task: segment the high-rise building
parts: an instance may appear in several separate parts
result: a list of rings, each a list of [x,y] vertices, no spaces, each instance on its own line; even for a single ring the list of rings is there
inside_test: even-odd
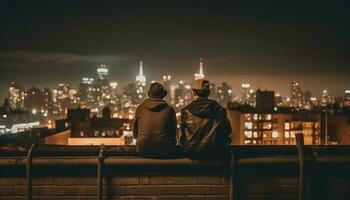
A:
[[[273,112],[275,107],[275,92],[273,91],[266,91],[268,90],[263,91],[259,89],[256,92],[256,110],[259,112]]]
[[[334,96],[329,94],[328,90],[323,90],[320,104],[322,106],[326,106],[332,104],[336,103],[335,102],[335,98]]]
[[[25,110],[26,110],[33,113],[34,114],[36,114],[40,112],[45,109],[45,97],[44,92],[40,89],[36,87],[32,87],[25,93],[27,94],[25,100],[24,104]]]
[[[82,81],[79,85],[79,89],[78,92],[79,102],[81,107],[93,108],[96,106],[95,95],[96,90],[94,86],[94,79],[92,78],[84,77],[83,79],[82,77]]]
[[[217,88],[217,99],[220,104],[225,107],[227,107],[227,103],[232,101],[232,98],[233,94],[231,86],[229,86],[227,82],[222,82]]]
[[[343,105],[343,107],[350,107],[350,89],[346,89],[344,92]]]
[[[199,72],[194,74],[194,78],[195,80],[200,79],[204,79],[205,77],[203,69],[203,61],[201,57],[200,61],[200,65]]]
[[[163,78],[162,83],[164,88],[168,93],[166,97],[164,98],[168,101],[173,101],[173,98],[171,90],[171,75],[164,75]]]
[[[104,63],[97,68],[97,77],[96,81],[95,86],[96,91],[95,92],[96,96],[97,108],[93,109],[92,112],[98,110],[98,112],[102,110],[105,106],[109,105],[110,97],[110,86],[108,76],[109,72],[108,68]]]
[[[55,109],[54,114],[57,114],[62,115],[66,114],[68,108],[72,108],[77,106],[78,103],[76,97],[77,91],[71,87],[72,86],[68,83],[59,83],[57,88],[54,89],[52,95],[52,97]]]
[[[306,111],[293,111],[292,109],[286,110],[280,110],[268,112],[262,112],[250,107],[249,109],[242,107],[230,108],[228,111],[228,115],[233,128],[232,135],[232,144],[261,145],[296,145],[295,135],[300,133],[304,135],[305,144],[314,145],[321,144],[321,120],[322,116],[320,112]]]
[[[137,100],[136,104],[137,104],[141,103],[144,98],[146,98],[146,85],[147,83],[145,75],[143,73],[143,62],[141,61],[140,60],[139,73],[136,77],[136,83],[137,91],[136,89],[137,96]]]
[[[240,103],[246,105],[255,106],[255,94],[253,89],[252,89],[250,84],[248,83],[244,83],[242,84],[241,85],[241,99]]]
[[[143,63],[144,62],[140,61],[139,69],[139,73],[136,77],[136,81],[138,85],[145,86],[146,84],[146,78],[144,74],[143,73]]]
[[[24,107],[24,103],[25,95],[26,95],[24,87],[23,87],[17,83],[14,82],[13,81],[9,87],[8,95],[9,97],[9,103],[11,107],[11,108],[18,109],[23,109]]]
[[[295,108],[302,108],[303,106],[303,95],[301,87],[299,82],[295,81],[293,81],[291,85],[291,106]]]

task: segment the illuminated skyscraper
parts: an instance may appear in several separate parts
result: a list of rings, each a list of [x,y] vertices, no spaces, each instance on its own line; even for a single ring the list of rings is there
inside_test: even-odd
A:
[[[81,107],[85,107],[90,108],[90,109],[95,107],[95,94],[96,90],[94,86],[94,80],[95,79],[91,78],[84,77],[83,79],[82,77],[82,81],[79,85],[79,102]]]
[[[144,98],[146,98],[146,78],[143,73],[143,62],[141,61],[140,60],[139,73],[136,77],[136,81],[137,91],[136,89],[137,95],[137,99],[136,104],[137,104],[141,103]]]
[[[143,73],[143,62],[141,61],[140,60],[139,73],[136,77],[136,81],[138,84],[139,85],[145,86],[146,84],[146,78]]]
[[[204,79],[205,77],[203,70],[203,61],[201,57],[200,61],[200,65],[199,72],[194,74],[194,78],[195,80],[200,79]]]
[[[166,97],[164,98],[168,101],[171,101],[173,98],[171,90],[171,76],[169,75],[165,75],[164,74],[162,83],[164,88],[168,93]]]
[[[24,104],[25,94],[26,94],[24,88],[20,85],[14,82],[13,81],[9,87],[9,103],[11,107],[11,108],[18,109],[22,109],[24,108]]]
[[[241,104],[249,105],[254,106],[255,106],[255,94],[253,89],[251,89],[251,85],[248,83],[244,83],[242,84],[241,85]]]
[[[97,78],[95,84],[95,100],[97,104],[97,105],[93,110],[92,108],[91,112],[95,112],[99,113],[104,107],[109,105],[110,97],[110,85],[108,77],[109,72],[108,67],[104,64],[97,68]]]
[[[25,93],[27,93],[24,104],[26,110],[35,114],[39,113],[42,109],[43,111],[45,107],[45,99],[44,92],[40,89],[36,87],[32,87]]]
[[[322,94],[321,101],[320,105],[322,106],[326,106],[332,104],[336,103],[335,102],[335,98],[334,96],[329,94],[327,90],[323,90]]]
[[[227,107],[228,102],[231,102],[233,94],[231,86],[229,86],[227,82],[222,82],[220,86],[217,87],[217,99],[218,101],[222,106]]]
[[[55,114],[66,114],[68,108],[71,108],[76,106],[77,105],[77,101],[76,97],[77,91],[74,89],[70,87],[72,86],[68,83],[59,83],[57,88],[53,90],[53,91],[52,95],[55,108]]]
[[[295,108],[299,108],[303,107],[303,95],[301,87],[299,82],[295,81],[293,81],[291,85],[291,106]]]
[[[350,89],[346,89],[344,92],[344,94],[343,107],[350,107]]]
[[[104,79],[107,78],[109,70],[108,69],[106,65],[105,64],[101,64],[97,69],[98,78],[100,79]]]

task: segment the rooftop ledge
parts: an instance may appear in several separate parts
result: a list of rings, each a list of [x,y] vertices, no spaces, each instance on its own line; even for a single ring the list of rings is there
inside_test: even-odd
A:
[[[174,158],[145,158],[138,155],[135,146],[105,146],[103,154],[103,165],[110,166],[167,166],[171,167],[186,166],[216,168],[220,168],[229,164],[229,161],[213,160],[193,159],[184,157]],[[33,165],[53,166],[68,165],[97,165],[100,150],[100,146],[75,146],[53,145],[42,145],[38,144],[33,152]],[[232,145],[231,148],[232,155],[239,164],[285,164],[298,162],[298,154],[296,146],[289,145],[253,146],[246,146]],[[344,163],[350,163],[350,145],[332,145],[310,146],[306,145],[304,148],[306,161],[310,160],[319,163],[337,162]],[[28,149],[17,147],[0,147],[0,166],[18,166],[25,165],[27,161],[27,157]]]

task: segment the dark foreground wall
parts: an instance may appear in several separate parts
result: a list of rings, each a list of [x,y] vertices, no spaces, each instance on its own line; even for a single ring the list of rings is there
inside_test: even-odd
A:
[[[233,199],[298,199],[299,185],[299,168],[296,147],[292,146],[232,146],[232,161],[216,161],[192,160],[187,158],[165,159],[149,159],[136,156],[134,148],[109,147],[104,153],[105,157],[102,169],[103,184],[102,189],[104,199],[153,199],[230,199],[230,194]],[[79,147],[39,146],[34,152],[33,156],[32,177],[32,191],[33,199],[97,199],[97,167],[99,151],[99,147]],[[306,199],[350,199],[350,146],[307,146],[305,150],[305,180],[306,184],[305,189]],[[0,150],[0,199],[26,199],[27,190],[26,173],[25,169],[27,165],[26,150],[4,150]]]
[[[102,171],[103,177],[103,193],[104,199],[136,200],[177,199],[210,199],[214,200],[229,199],[229,193],[228,168],[224,166],[222,162],[212,161],[197,161],[186,158],[168,159],[148,159],[133,155],[129,151],[129,155],[110,155],[105,158]],[[53,152],[48,152],[47,155],[42,155],[34,157],[33,162],[33,175],[32,189],[33,199],[97,199],[97,156],[72,155],[47,156]],[[26,158],[20,156],[16,157],[0,157],[0,199],[26,199],[26,179],[25,172]],[[94,154],[91,151],[86,154]]]
[[[287,199],[298,199],[299,189],[299,163],[297,155],[296,147],[290,146],[246,146],[242,147],[236,146],[233,150],[234,164],[232,170],[235,172],[233,178],[234,199],[247,199],[251,200],[264,199],[279,199],[283,200]],[[350,199],[350,150],[349,146],[305,146],[305,199],[325,200],[330,199]]]

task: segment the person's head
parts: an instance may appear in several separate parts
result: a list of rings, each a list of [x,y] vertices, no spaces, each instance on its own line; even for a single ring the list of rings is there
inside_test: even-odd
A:
[[[202,79],[197,79],[192,83],[192,87],[193,95],[196,97],[208,97],[210,94],[210,82],[208,80]]]
[[[163,85],[157,82],[153,82],[155,83],[151,83],[151,84],[148,91],[148,96],[151,98],[159,98],[163,99],[167,94],[167,92],[164,88]]]

